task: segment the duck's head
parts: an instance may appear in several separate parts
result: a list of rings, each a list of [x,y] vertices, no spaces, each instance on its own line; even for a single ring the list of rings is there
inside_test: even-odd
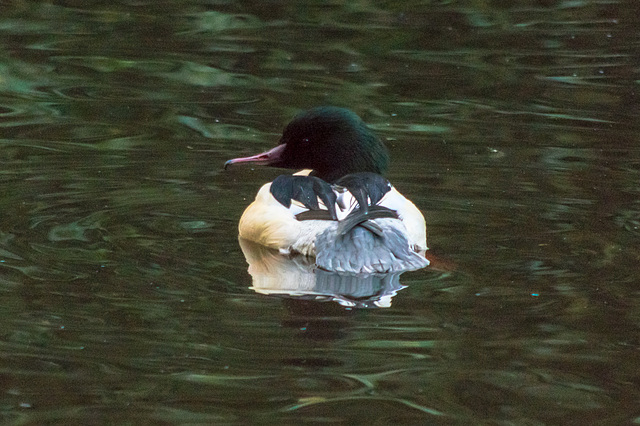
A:
[[[326,106],[312,109],[297,115],[284,129],[279,145],[269,151],[249,157],[232,159],[225,163],[225,168],[231,164],[246,163],[293,169],[312,169],[314,175],[328,182],[333,182],[350,173],[363,172],[384,173],[388,166],[389,158],[387,150],[382,142],[355,113],[347,109]]]

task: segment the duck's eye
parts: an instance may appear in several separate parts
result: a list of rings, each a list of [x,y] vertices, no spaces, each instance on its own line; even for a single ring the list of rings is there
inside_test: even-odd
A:
[[[302,143],[307,143],[309,142],[309,138],[303,138],[302,141]]]

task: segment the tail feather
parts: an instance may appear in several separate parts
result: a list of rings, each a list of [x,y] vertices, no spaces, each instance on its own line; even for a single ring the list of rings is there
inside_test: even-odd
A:
[[[378,273],[399,272],[419,269],[428,265],[429,261],[421,255],[413,251],[406,236],[406,230],[402,222],[396,219],[382,218],[374,222],[369,220],[361,222],[345,232],[339,225],[328,229],[316,238],[316,262],[319,267],[329,271],[355,273]]]

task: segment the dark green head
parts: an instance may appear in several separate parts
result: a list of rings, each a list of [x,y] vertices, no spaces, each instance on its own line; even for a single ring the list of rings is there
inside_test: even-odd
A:
[[[355,113],[347,109],[327,106],[312,109],[299,114],[285,128],[279,145],[270,151],[256,156],[228,161],[226,165],[243,162],[250,162],[277,167],[296,169],[314,169],[314,175],[328,182],[334,182],[347,174],[359,172],[370,172],[382,175],[388,168],[389,158],[387,150],[382,142]]]

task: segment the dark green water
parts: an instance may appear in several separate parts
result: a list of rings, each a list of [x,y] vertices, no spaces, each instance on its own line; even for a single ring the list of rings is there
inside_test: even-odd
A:
[[[510,425],[640,423],[640,159],[639,90],[640,4],[634,1],[517,1],[330,2],[124,1],[12,1],[0,3],[0,421],[4,424],[477,424]],[[222,169],[223,161],[275,145],[282,128],[298,110],[324,104],[346,106],[359,113],[387,142],[393,158],[390,180],[426,214],[433,267],[401,276],[402,286],[386,308],[350,309],[338,303],[272,296],[255,291],[235,231],[239,216],[261,185],[278,174],[277,170]]]

